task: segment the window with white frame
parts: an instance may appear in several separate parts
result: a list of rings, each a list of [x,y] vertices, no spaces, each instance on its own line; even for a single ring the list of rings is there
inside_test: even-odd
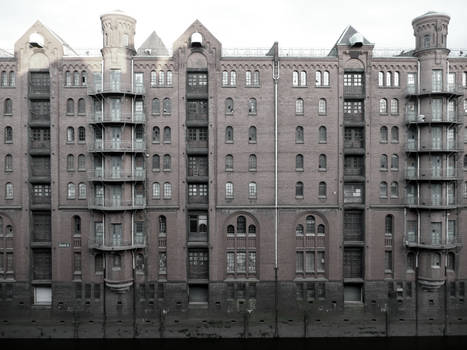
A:
[[[163,186],[164,195],[164,199],[171,199],[172,197],[172,187],[171,183],[167,182],[165,182]]]
[[[234,196],[234,187],[232,182],[227,182],[225,186],[225,193],[226,199],[232,199]]]
[[[75,184],[73,183],[68,183],[67,188],[67,199],[75,199],[76,197],[76,191]]]
[[[250,182],[248,186],[248,196],[250,199],[253,198],[257,198],[257,186],[255,182]]]
[[[155,199],[160,199],[161,195],[160,190],[160,184],[158,182],[154,182],[152,185],[152,198]]]

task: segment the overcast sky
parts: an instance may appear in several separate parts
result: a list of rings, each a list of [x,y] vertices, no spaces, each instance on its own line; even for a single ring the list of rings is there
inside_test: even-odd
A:
[[[467,0],[461,0],[352,0],[228,0],[86,0],[4,0],[1,7],[0,18],[0,48],[12,52],[16,41],[37,19],[53,30],[75,49],[101,48],[102,38],[99,16],[106,12],[119,9],[137,19],[135,45],[139,46],[154,29],[167,47],[171,48],[173,43],[195,19],[199,19],[217,38],[225,48],[268,48],[277,40],[281,48],[331,48],[346,26],[351,24],[378,48],[412,48],[414,42],[411,24],[412,19],[429,11],[445,12],[451,16],[448,39],[448,48],[467,48]]]

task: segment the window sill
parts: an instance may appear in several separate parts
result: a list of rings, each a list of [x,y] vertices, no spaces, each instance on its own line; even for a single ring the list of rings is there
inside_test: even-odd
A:
[[[260,83],[259,85],[257,84],[255,85],[245,85],[245,88],[260,88],[261,87]]]
[[[257,171],[256,167],[255,169],[248,169],[249,172],[257,172]]]
[[[11,116],[14,114],[12,113],[4,113],[4,116]]]
[[[397,172],[400,170],[397,168],[391,168],[391,171],[393,172]]]
[[[381,113],[380,111],[379,115],[384,116],[388,116],[388,113]]]
[[[225,115],[228,116],[233,116],[233,112],[226,112]]]
[[[171,169],[163,169],[163,172],[171,172]]]
[[[380,141],[380,144],[388,144],[388,142],[386,141]]]
[[[294,143],[299,144],[304,144],[304,142],[302,141],[297,141]]]
[[[152,116],[160,116],[160,113],[151,113]]]
[[[399,144],[399,141],[391,141],[391,144]]]
[[[327,168],[319,168],[318,171],[321,172],[327,172]]]
[[[318,113],[318,116],[327,116],[327,113]]]
[[[296,168],[296,172],[302,172],[305,170],[302,168]]]
[[[388,169],[386,168],[380,168],[380,171],[383,172],[388,172]]]
[[[222,85],[222,88],[236,88],[236,85]]]
[[[304,199],[304,196],[297,196],[294,198],[299,199]]]
[[[249,140],[249,142],[247,143],[251,144],[255,144],[258,142]]]
[[[231,141],[225,141],[226,144],[232,144],[235,142]]]
[[[171,144],[171,141],[163,141],[164,144]]]
[[[256,116],[257,114],[258,113],[249,112],[248,115],[251,116]]]
[[[308,86],[307,85],[303,86],[297,85],[292,85],[293,88],[308,88]]]
[[[160,172],[160,168],[153,168],[152,171],[155,172]]]
[[[315,85],[315,88],[328,88],[328,89],[332,87],[329,85]]]
[[[319,144],[327,144],[327,141],[319,141]]]
[[[304,116],[304,113],[297,113],[297,111],[295,115],[298,116]]]
[[[233,169],[225,169],[225,172],[233,172]]]
[[[74,143],[73,141],[66,141],[66,144],[71,145],[75,144]]]

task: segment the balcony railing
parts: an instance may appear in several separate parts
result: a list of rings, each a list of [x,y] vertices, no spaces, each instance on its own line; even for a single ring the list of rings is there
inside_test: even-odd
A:
[[[407,232],[404,236],[404,243],[407,247],[412,248],[428,249],[437,250],[450,249],[454,249],[463,245],[460,236],[456,235],[441,239],[435,242],[428,242],[424,240],[417,237],[417,233],[413,232]]]
[[[107,251],[116,251],[146,248],[146,240],[144,236],[135,236],[133,241],[116,240],[108,239],[110,240],[96,239],[91,239],[89,242],[89,247],[95,249]]]
[[[459,176],[458,170],[452,167],[446,168],[422,168],[418,170],[410,167],[406,169],[406,179],[411,180],[456,180]]]
[[[406,123],[412,124],[421,124],[426,123],[424,124],[435,123],[456,123],[460,122],[460,118],[458,117],[457,113],[451,113],[443,114],[440,118],[438,117],[433,118],[432,114],[428,115],[421,115],[414,112],[406,112],[405,117],[406,115]]]
[[[426,95],[444,94],[453,95],[464,95],[464,87],[460,85],[454,84],[448,84],[448,85],[436,87],[431,86],[429,87],[422,87],[419,89],[415,86],[407,86],[405,93],[407,95],[419,96]]]
[[[123,140],[121,141],[95,141],[89,144],[88,147],[89,152],[144,152],[145,148],[145,144],[144,140],[140,140],[132,141]]]
[[[343,93],[344,93],[344,97],[360,97],[364,96],[365,92],[364,86],[344,86]]]
[[[50,122],[50,113],[42,113],[32,112],[31,110],[30,114],[31,118],[30,121],[33,122]]]
[[[134,171],[118,171],[110,169],[109,170],[97,169],[88,171],[88,178],[92,181],[145,181],[145,168],[139,168]]]
[[[127,210],[135,210],[144,209],[146,206],[146,202],[145,197],[137,197],[133,200],[125,200],[111,199],[95,198],[91,198],[88,203],[88,207],[91,209],[120,211]]]
[[[424,209],[453,209],[457,206],[455,198],[438,198],[440,199],[434,198],[418,198],[414,196],[406,196],[406,205],[409,207],[414,207]]]
[[[406,152],[458,152],[462,150],[456,142],[452,142],[435,144],[431,143],[432,144],[417,144],[417,140],[409,140],[405,145]]]
[[[87,93],[88,91],[88,95],[105,94],[107,93],[112,94],[121,94],[142,95],[146,92],[144,86],[138,85],[125,84],[119,83],[109,83],[111,82],[98,86],[88,86]]]
[[[48,85],[30,85],[29,88],[29,97],[44,98],[46,98],[50,96],[50,86]]]
[[[360,123],[364,122],[363,113],[344,113],[344,123]]]
[[[143,123],[146,121],[145,112],[125,113],[110,113],[94,112],[89,116],[88,121],[90,123]]]

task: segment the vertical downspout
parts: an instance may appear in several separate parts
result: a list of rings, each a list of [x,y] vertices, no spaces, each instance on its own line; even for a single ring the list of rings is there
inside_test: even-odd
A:
[[[417,250],[416,258],[415,263],[416,264],[415,269],[415,284],[414,288],[415,294],[415,319],[416,325],[415,336],[418,336],[418,284],[419,264],[419,251]]]
[[[278,324],[278,89],[279,69],[279,65],[278,44],[276,41],[271,51],[273,51],[273,70],[274,92],[274,268],[275,304],[274,308],[275,312],[275,326],[274,337],[279,337]]]

